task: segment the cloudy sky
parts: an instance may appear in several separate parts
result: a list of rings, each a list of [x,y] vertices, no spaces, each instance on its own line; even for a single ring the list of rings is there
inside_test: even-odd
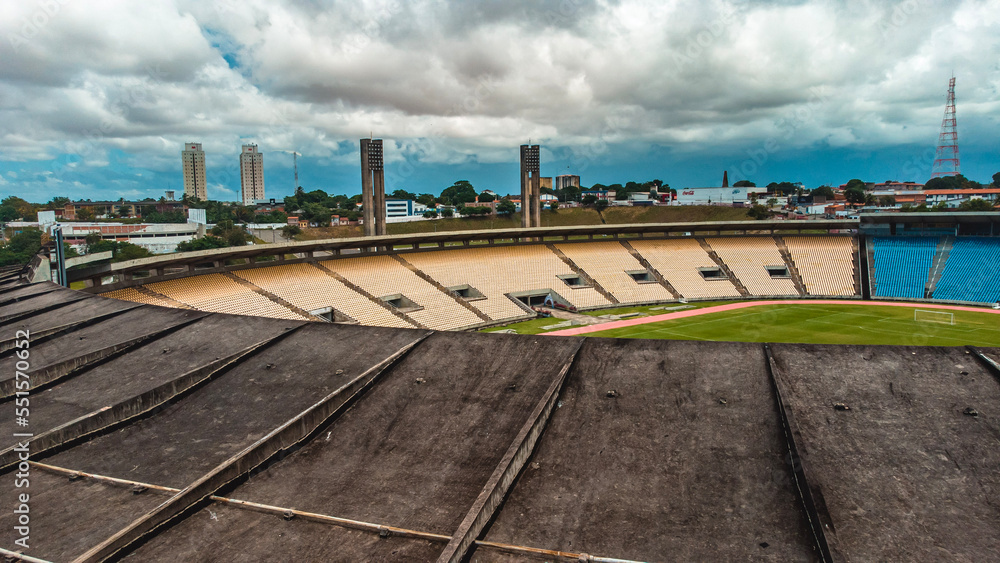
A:
[[[0,192],[43,202],[56,195],[90,199],[159,197],[167,189],[182,191],[180,152],[185,141],[201,142],[206,150],[210,199],[238,200],[238,157],[241,143],[257,143],[264,154],[267,197],[281,197],[293,191],[290,151],[299,151],[300,185],[336,193],[359,193],[358,138],[385,138],[388,188],[437,193],[459,178],[502,193],[518,190],[517,146],[528,141],[542,145],[542,175],[580,174],[584,185],[659,178],[674,187],[720,185],[722,172],[762,184],[784,180],[837,185],[853,177],[925,181],[930,175],[950,75],[957,76],[958,120],[963,174],[983,182],[1000,169],[1000,0],[485,0],[481,1],[179,0],[7,0],[0,2]]]

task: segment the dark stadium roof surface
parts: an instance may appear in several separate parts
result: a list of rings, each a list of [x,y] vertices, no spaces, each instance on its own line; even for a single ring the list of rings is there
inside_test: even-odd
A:
[[[12,510],[0,514],[5,549],[48,561],[247,561],[368,560],[573,561],[588,553],[593,560],[1000,560],[1000,349],[799,345],[565,338],[378,328],[232,316],[125,303],[44,284],[0,288],[0,383],[4,506],[14,507],[16,462],[13,388],[16,330],[31,330],[31,549],[14,546]]]

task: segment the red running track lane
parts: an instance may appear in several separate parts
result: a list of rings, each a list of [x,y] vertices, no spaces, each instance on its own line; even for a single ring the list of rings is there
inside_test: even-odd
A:
[[[870,301],[829,300],[778,300],[774,301],[748,301],[645,317],[610,322],[544,333],[544,335],[573,336],[663,321],[678,319],[725,311],[768,305],[795,304],[823,304],[913,307],[924,309],[940,309],[1000,314],[1000,310],[975,307],[917,303]]]

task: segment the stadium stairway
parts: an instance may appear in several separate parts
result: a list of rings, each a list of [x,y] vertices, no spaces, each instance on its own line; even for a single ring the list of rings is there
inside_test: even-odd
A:
[[[642,256],[628,241],[623,240],[619,242],[628,250],[631,255],[639,261],[641,265],[649,271],[659,283],[671,293],[675,299],[680,299],[681,295],[666,278],[664,278],[660,272],[653,267],[651,263]]]
[[[807,294],[805,287],[799,272],[782,237],[777,236],[773,237],[792,280],[800,296],[806,296]]]
[[[571,259],[554,245],[547,242],[545,246],[551,250],[555,254],[577,274],[604,297],[613,304],[619,304],[620,302],[616,297],[609,292],[581,268]]]
[[[941,238],[937,247],[933,264],[930,271],[924,297],[929,299],[932,298],[935,288],[943,273],[953,246],[955,238],[952,236],[947,236]]]
[[[143,285],[133,287],[136,291],[171,304],[172,307],[191,310],[195,310],[195,308],[185,303],[178,301],[163,294],[150,289]]]
[[[392,314],[402,319],[418,328],[427,329],[427,327],[418,322],[384,302],[339,274],[329,269],[319,262],[312,264],[331,277],[339,281],[352,290],[365,297],[370,301],[387,310]]]
[[[454,292],[449,290],[444,286],[398,254],[392,254],[391,257],[422,279],[426,281],[445,294],[452,298],[454,301],[474,314],[485,322],[491,323],[496,322],[487,315],[463,299]]]
[[[269,292],[258,286],[230,272],[225,272],[223,275],[242,285],[277,304],[287,308],[303,316],[308,319],[315,321],[321,321],[321,319],[283,299],[274,294]]]
[[[750,297],[749,291],[735,275],[709,244],[703,237],[697,237],[696,239],[709,256],[720,268],[723,273],[725,273],[731,282],[736,288],[742,297]]]
[[[856,237],[851,237],[852,251],[854,266],[854,275],[853,273],[855,288],[855,294],[863,297],[863,290],[861,280],[861,273],[862,269],[860,263],[859,257],[860,258],[858,238]]]

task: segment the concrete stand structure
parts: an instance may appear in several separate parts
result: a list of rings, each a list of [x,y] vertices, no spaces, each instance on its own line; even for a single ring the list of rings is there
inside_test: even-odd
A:
[[[386,212],[382,139],[361,139],[361,143],[362,195],[364,230],[365,236],[386,235]]]
[[[539,145],[521,145],[520,150],[521,192],[522,227],[541,227],[540,216],[540,185],[539,162]]]

